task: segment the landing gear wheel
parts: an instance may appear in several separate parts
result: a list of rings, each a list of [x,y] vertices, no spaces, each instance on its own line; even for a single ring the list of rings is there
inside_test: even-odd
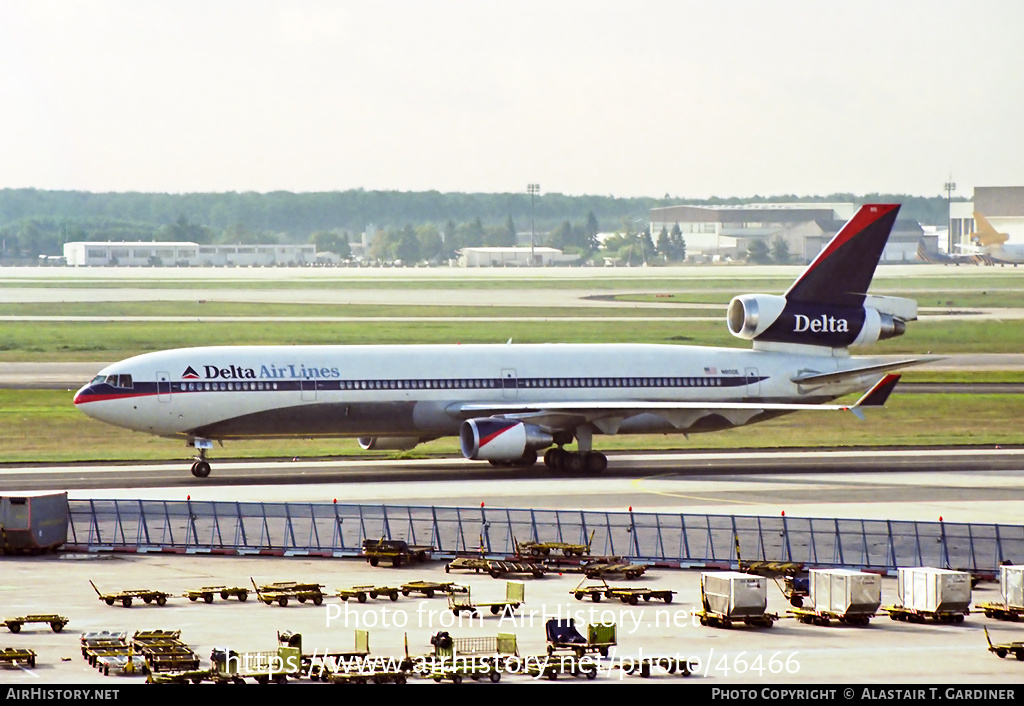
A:
[[[191,468],[191,471],[194,476],[198,478],[205,478],[209,476],[211,472],[211,467],[209,463],[203,460],[194,462]]]

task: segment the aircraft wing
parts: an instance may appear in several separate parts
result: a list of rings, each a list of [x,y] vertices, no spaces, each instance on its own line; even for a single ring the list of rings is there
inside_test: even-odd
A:
[[[486,404],[473,403],[453,405],[448,411],[465,417],[494,416],[526,422],[551,431],[571,429],[586,423],[592,423],[605,434],[616,434],[621,423],[631,417],[643,414],[652,414],[661,417],[679,429],[686,429],[703,417],[713,414],[723,417],[736,425],[742,425],[758,414],[767,412],[824,411],[850,411],[863,420],[862,406],[882,406],[900,378],[898,374],[886,374],[853,405],[786,403],[752,402],[719,403],[711,401],[677,402],[643,401],[593,401],[546,403],[535,405],[518,403]]]

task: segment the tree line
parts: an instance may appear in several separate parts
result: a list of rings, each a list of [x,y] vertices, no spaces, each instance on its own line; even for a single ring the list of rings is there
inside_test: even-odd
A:
[[[536,245],[547,245],[584,256],[597,250],[597,232],[617,233],[607,249],[634,261],[657,253],[672,261],[685,258],[685,243],[671,233],[643,233],[651,208],[673,205],[733,205],[777,201],[903,202],[902,216],[923,223],[945,223],[948,211],[945,197],[835,194],[819,197],[778,196],[770,197],[690,199],[671,197],[643,198],[545,193],[532,198],[526,193],[495,194],[348,190],[316,193],[269,192],[167,194],[137,193],[101,193],[4,188],[0,193],[0,257],[32,258],[43,255],[61,255],[66,241],[183,241],[205,243],[315,243],[319,249],[345,256],[348,243],[359,241],[368,230],[377,234],[369,245],[375,259],[412,261],[450,258],[460,247],[516,244],[516,233],[536,232]]]

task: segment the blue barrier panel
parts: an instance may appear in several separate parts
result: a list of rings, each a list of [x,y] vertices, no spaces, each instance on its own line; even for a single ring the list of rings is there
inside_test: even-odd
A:
[[[551,541],[584,544],[591,540],[591,554],[683,566],[735,566],[740,559],[798,563],[819,567],[845,567],[892,571],[898,567],[931,566],[994,573],[1002,561],[1024,562],[1024,526],[878,520],[556,510],[288,503],[114,500],[71,500],[68,548],[89,551],[177,551],[234,554],[269,553],[283,555],[359,556],[364,539],[405,539],[412,544],[432,546],[440,557],[467,554],[502,557],[515,554],[517,541]]]

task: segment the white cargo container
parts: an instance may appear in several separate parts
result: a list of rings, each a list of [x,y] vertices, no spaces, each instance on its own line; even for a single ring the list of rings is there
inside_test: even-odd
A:
[[[763,577],[736,572],[711,572],[701,574],[701,583],[702,599],[705,611],[730,619],[744,619],[764,616],[767,605],[767,580]]]
[[[876,574],[844,569],[810,570],[810,597],[813,608],[816,612],[834,615],[838,617],[861,616],[869,616],[875,614],[881,603],[881,578]]]
[[[898,568],[897,594],[902,606],[913,610],[931,613],[952,612],[963,612],[969,609],[972,598],[971,577],[968,572],[928,567]]]
[[[1024,609],[1024,565],[1001,565],[1000,570],[1000,591],[1005,607],[1011,609]]]

